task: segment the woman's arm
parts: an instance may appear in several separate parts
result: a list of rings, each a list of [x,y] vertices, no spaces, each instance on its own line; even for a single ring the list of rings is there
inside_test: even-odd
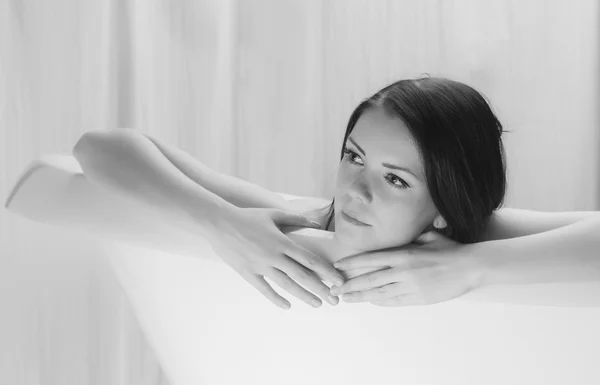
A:
[[[208,241],[198,236],[198,232],[189,232],[170,225],[146,205],[92,183],[85,176],[78,161],[72,156],[59,154],[41,155],[27,166],[9,194],[4,206],[10,211],[36,222],[63,228],[106,241],[117,241],[136,246],[159,250],[167,253],[195,257],[204,256],[217,258],[211,251],[207,253]]]
[[[468,300],[517,304],[568,307],[575,306],[600,307],[600,216],[598,212],[580,212],[548,213],[504,208],[506,216],[498,217],[492,232],[496,231],[493,240],[465,245],[463,251],[482,273],[479,287],[461,297]]]
[[[473,263],[477,272],[481,274],[477,287],[461,297],[467,300],[516,304],[567,307],[577,306],[592,307],[600,307],[600,218],[595,216],[570,225],[538,234],[510,239],[468,244],[461,247],[460,253]]]
[[[180,152],[181,156],[170,156],[178,165],[173,164],[144,137],[128,129],[124,132],[104,131],[90,131],[82,136],[73,150],[75,156],[55,155],[42,157],[31,163],[4,205],[10,210],[38,222],[84,232],[97,238],[116,241],[196,257],[202,254],[207,246],[203,236],[197,236],[205,230],[195,222],[190,223],[184,210],[168,210],[167,215],[178,217],[174,223],[184,223],[185,231],[154,212],[156,207],[164,209],[156,199],[168,200],[170,188],[164,183],[153,188],[166,189],[166,194],[162,198],[150,189],[139,189],[140,184],[136,180],[144,175],[151,180],[176,178],[191,191],[204,187],[198,182],[205,182],[215,194],[219,196],[219,188],[239,192],[231,199],[243,207],[264,207],[283,208],[293,212],[301,212],[311,208],[313,200],[309,198],[286,201],[278,194],[241,180],[209,169],[184,152],[172,146],[162,145],[163,151]],[[126,144],[133,139],[142,142],[147,155],[136,153],[137,147],[127,156],[146,157],[149,162],[139,172],[135,164],[123,157],[118,164],[117,175],[112,171],[116,158],[112,156],[102,162],[99,152],[93,154],[91,149],[111,145],[111,140],[117,142],[121,150],[134,143]],[[188,170],[182,165],[182,158],[186,158]],[[122,190],[127,187],[120,182],[130,183],[129,191]],[[188,178],[182,169],[195,178]],[[189,181],[180,181],[184,174]],[[288,208],[281,203],[290,203]],[[150,143],[150,154],[146,147]],[[104,181],[97,180],[104,175]],[[133,175],[127,178],[127,172]],[[157,170],[149,172],[142,170]]]
[[[131,136],[140,140],[148,140],[152,142],[170,162],[189,178],[209,191],[219,196],[234,205],[241,208],[273,208],[285,210],[289,210],[288,202],[277,193],[258,185],[236,177],[215,171],[190,155],[186,152],[172,145],[165,143],[157,138],[151,137],[147,134],[138,133],[133,130],[126,129]]]
[[[544,212],[512,208],[501,208],[493,213],[489,221],[485,232],[482,241],[490,241],[507,239],[537,234],[567,226],[586,219],[599,216],[600,212],[596,211],[554,212]]]
[[[318,223],[324,228],[327,219],[322,209],[330,204],[329,200],[319,197],[304,197],[286,200],[278,193],[269,190],[261,186],[242,179],[213,170],[181,149],[146,134],[138,134],[134,131],[130,131],[132,135],[146,138],[152,142],[172,164],[193,181],[238,207],[245,208],[273,208],[300,214]]]
[[[135,206],[141,204],[149,209],[148,213],[160,216],[157,220],[176,228],[210,239],[218,232],[220,222],[235,206],[191,180],[169,161],[152,142],[128,130],[90,131],[82,136],[73,149],[73,154],[79,163],[87,180],[99,187],[127,199]]]
[[[482,285],[505,284],[520,284],[568,282],[600,281],[600,217],[596,215],[569,225],[541,233],[517,238],[485,242],[468,245],[474,257],[479,260],[484,270]]]

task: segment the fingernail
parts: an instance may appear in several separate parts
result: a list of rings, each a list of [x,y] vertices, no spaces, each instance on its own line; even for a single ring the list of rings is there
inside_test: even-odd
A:
[[[331,305],[336,306],[338,304],[339,300],[335,297],[330,295],[329,297],[328,295],[328,301]]]
[[[332,295],[337,296],[339,294],[340,290],[340,288],[335,286],[330,289],[331,296]]]
[[[340,277],[337,277],[334,281],[335,285],[340,286],[342,286],[344,283],[344,279]]]
[[[321,301],[317,300],[318,299],[313,299],[311,302],[314,307],[319,308],[321,305]]]
[[[340,268],[343,267],[343,264],[341,263],[336,262],[332,265],[336,268]]]
[[[320,224],[314,221],[310,221],[312,225],[316,227],[320,227]]]

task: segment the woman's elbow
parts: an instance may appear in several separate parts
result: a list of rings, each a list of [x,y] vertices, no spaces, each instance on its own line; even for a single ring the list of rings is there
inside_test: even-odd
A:
[[[123,148],[127,146],[131,146],[132,142],[135,138],[135,134],[126,130],[113,130],[109,131],[99,130],[93,130],[84,133],[76,143],[72,151],[73,155],[80,163],[84,162],[88,163],[94,159],[106,159],[115,156],[119,148]]]
[[[106,140],[106,133],[102,131],[98,131],[89,131],[83,134],[76,143],[72,151],[74,157],[79,161],[83,159],[88,159],[93,154],[98,153],[98,148],[101,143]]]

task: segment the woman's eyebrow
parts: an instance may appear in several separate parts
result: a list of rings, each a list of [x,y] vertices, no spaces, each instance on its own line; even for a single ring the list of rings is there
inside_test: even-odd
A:
[[[348,137],[348,140],[352,142],[362,154],[366,156],[366,154],[362,148],[356,143],[352,137]]]
[[[382,163],[383,166],[387,168],[404,171],[410,174],[418,180],[420,180],[415,173],[411,170],[407,168],[394,165],[387,163]],[[348,137],[348,139],[352,144],[356,146],[359,151],[364,155],[366,156],[366,154],[364,150],[360,147],[352,137]]]

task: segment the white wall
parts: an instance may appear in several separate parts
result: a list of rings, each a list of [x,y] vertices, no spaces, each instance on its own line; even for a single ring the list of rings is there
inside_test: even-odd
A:
[[[391,81],[425,72],[467,82],[489,97],[510,134],[505,137],[509,168],[508,206],[545,210],[599,209],[598,131],[600,6],[595,0],[457,1],[331,1],[323,2],[260,0],[249,1],[65,0],[46,2],[0,0],[0,188],[3,200],[20,172],[32,159],[45,152],[69,152],[79,135],[88,129],[130,126],[155,135],[186,150],[210,166],[280,191],[301,195],[330,195],[342,135],[350,112],[361,99]],[[68,234],[0,212],[0,384],[166,384],[117,282],[85,240],[72,244]],[[592,369],[581,344],[600,341],[600,331],[578,328],[600,318],[597,311],[567,310],[575,323],[552,321],[547,309],[536,317],[528,308],[527,325],[545,325],[557,341],[570,341],[571,368],[577,384],[587,384],[579,374]],[[538,353],[547,364],[560,355],[561,346],[549,344]],[[566,313],[556,313],[556,319],[565,320]],[[515,314],[512,322],[526,322]]]

